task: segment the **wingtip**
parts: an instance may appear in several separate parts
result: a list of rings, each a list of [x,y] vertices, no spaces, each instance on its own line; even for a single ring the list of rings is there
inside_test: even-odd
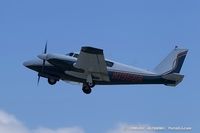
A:
[[[81,49],[82,53],[83,52],[94,54],[103,54],[103,50],[98,48],[96,48],[89,46],[83,46]]]

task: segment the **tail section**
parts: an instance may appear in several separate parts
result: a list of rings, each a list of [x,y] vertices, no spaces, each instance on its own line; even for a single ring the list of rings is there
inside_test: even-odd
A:
[[[172,82],[168,83],[163,83],[167,86],[174,86],[178,85],[183,79],[184,77],[185,76],[177,73],[173,73],[171,74],[163,75],[162,78],[164,78],[164,79]]]
[[[183,64],[188,51],[187,49],[181,49],[176,47],[160,64],[154,69],[154,72],[160,75],[161,75],[162,78],[165,79],[166,82],[164,84],[168,86],[175,86],[181,82],[183,80],[184,76],[184,75],[179,74],[181,70]]]
[[[184,62],[186,56],[188,51],[187,49],[182,49],[176,48],[160,63],[154,70],[154,72],[159,74],[164,75],[175,73],[180,73],[180,71]]]

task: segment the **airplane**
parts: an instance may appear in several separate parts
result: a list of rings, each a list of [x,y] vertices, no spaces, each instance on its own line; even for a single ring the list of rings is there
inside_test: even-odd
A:
[[[180,74],[181,69],[188,51],[188,49],[181,49],[176,46],[163,61],[159,64],[152,70],[147,70],[127,65],[111,60],[104,58],[104,54],[103,49],[87,46],[81,47],[80,53],[73,52],[66,54],[61,54],[47,53],[47,41],[45,47],[45,48],[43,53],[38,55],[38,59],[30,60],[23,63],[24,66],[28,68],[37,72],[38,74],[38,79],[37,83],[39,84],[40,78],[41,77],[47,78],[50,85],[56,84],[58,80],[80,83],[82,84],[82,91],[86,94],[91,94],[92,88],[96,85],[119,85],[142,84],[163,84],[167,86],[175,86],[179,84],[183,80],[184,76]]]

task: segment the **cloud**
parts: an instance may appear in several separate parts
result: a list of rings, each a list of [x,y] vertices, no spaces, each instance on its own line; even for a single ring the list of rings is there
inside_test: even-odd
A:
[[[84,133],[84,132],[81,128],[77,127],[68,127],[66,128],[61,128],[54,130],[46,128],[41,128],[37,129],[31,133]]]
[[[30,129],[27,127],[20,121],[14,116],[13,115],[8,113],[1,110],[0,111],[0,133],[85,133],[83,129],[79,127],[66,127],[54,129],[49,128],[45,127],[42,127],[34,129]],[[121,123],[114,127],[114,128],[107,131],[106,133],[155,133],[155,131],[151,130],[147,130],[146,128],[151,126],[147,125],[139,125],[141,124],[132,125],[125,123]],[[135,128],[145,128],[143,129],[137,129]]]
[[[108,131],[107,133],[156,133],[152,130],[148,130],[147,128],[151,126],[147,125],[140,125],[142,124],[132,125],[124,123],[121,123],[119,124],[114,128]]]
[[[15,118],[16,117],[12,115],[0,110],[0,133],[84,133],[84,130],[82,128],[76,127],[67,127],[55,129],[52,129],[44,127],[39,128],[35,129],[31,129],[27,128],[24,124]]]

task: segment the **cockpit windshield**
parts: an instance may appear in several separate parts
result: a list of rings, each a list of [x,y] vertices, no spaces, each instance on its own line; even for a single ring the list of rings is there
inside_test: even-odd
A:
[[[71,52],[65,55],[70,56],[75,58],[79,58],[78,57],[79,54]]]
[[[108,60],[104,61],[106,62],[106,66],[109,67],[113,67],[114,63],[110,61],[106,61]]]
[[[72,53],[68,53],[65,55],[69,56],[73,56],[74,53],[70,52]]]

